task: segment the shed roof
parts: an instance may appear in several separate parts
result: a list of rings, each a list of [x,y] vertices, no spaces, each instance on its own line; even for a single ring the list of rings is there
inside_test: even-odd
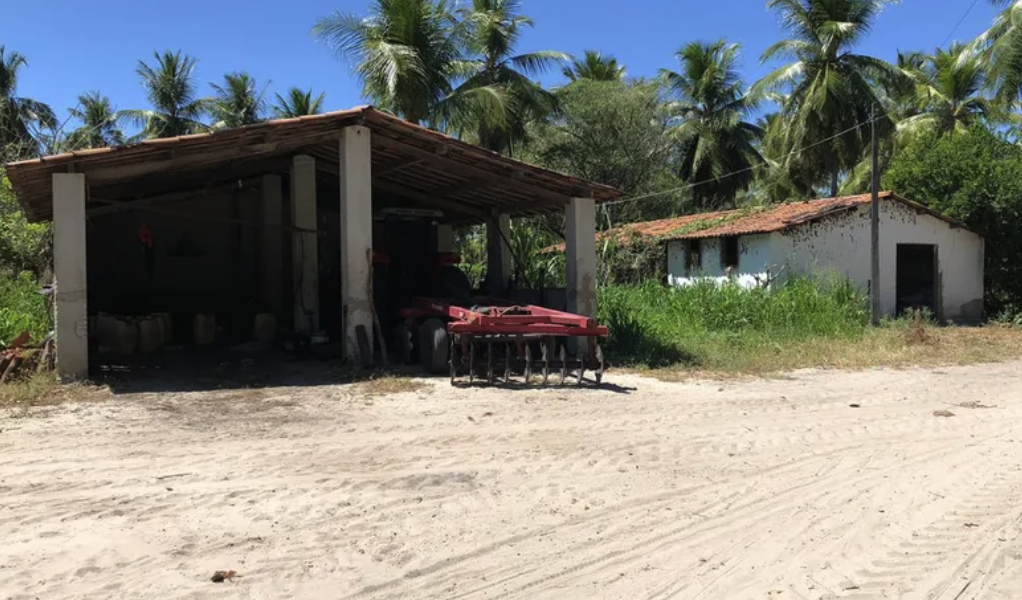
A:
[[[359,124],[372,130],[374,189],[456,211],[465,216],[482,217],[495,211],[512,214],[542,213],[558,209],[571,197],[593,197],[598,203],[619,198],[623,194],[614,188],[527,164],[406,121],[367,105],[348,110],[290,119],[273,120],[234,129],[162,139],[147,140],[131,146],[91,149],[6,164],[9,180],[30,221],[51,219],[52,174],[72,171],[86,174],[90,199],[136,199],[209,186],[231,180],[285,169],[291,156],[302,153],[317,157],[317,170],[338,173],[340,129]]]
[[[813,222],[871,203],[871,194],[821,199],[772,205],[759,209],[742,209],[696,214],[645,222],[627,224],[610,231],[600,234],[603,238],[610,237],[623,241],[639,236],[661,241],[691,239],[702,239],[777,232]],[[967,229],[965,224],[923,205],[907,199],[889,191],[879,192],[880,199],[898,202],[920,213],[928,214],[955,227]],[[563,244],[547,250],[563,251]]]

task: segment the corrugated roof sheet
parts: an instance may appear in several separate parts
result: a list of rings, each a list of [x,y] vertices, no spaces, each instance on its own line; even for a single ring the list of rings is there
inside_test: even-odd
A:
[[[340,129],[352,125],[362,125],[372,130],[374,186],[394,186],[465,208],[475,214],[488,214],[492,211],[514,214],[534,214],[559,208],[571,197],[593,197],[598,203],[616,199],[623,194],[612,187],[530,165],[409,122],[367,105],[348,110],[291,119],[273,120],[234,129],[163,139],[148,140],[129,146],[85,150],[11,163],[5,167],[13,188],[29,219],[37,221],[51,218],[52,174],[73,171],[86,174],[91,199],[133,199],[212,185],[213,179],[229,180],[286,169],[287,158],[299,152],[315,156],[318,170],[337,170]]]

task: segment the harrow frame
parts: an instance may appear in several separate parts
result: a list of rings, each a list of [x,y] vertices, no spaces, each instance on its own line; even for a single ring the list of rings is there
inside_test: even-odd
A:
[[[574,374],[578,385],[582,384],[586,370],[592,371],[598,386],[607,367],[598,340],[608,336],[608,328],[599,324],[592,318],[537,306],[512,304],[498,299],[480,298],[472,309],[450,301],[432,298],[415,298],[412,307],[401,310],[401,316],[409,321],[433,318],[445,319],[449,345],[448,359],[452,386],[463,369],[467,369],[468,380],[471,385],[477,377],[493,385],[501,374],[504,383],[510,383],[512,373],[522,373],[528,385],[534,373],[541,373],[543,384],[547,383],[551,373],[559,374],[560,383],[564,383],[570,373]],[[585,340],[583,357],[568,357],[568,340]],[[476,362],[485,360],[485,369]],[[485,357],[479,354],[484,347]]]

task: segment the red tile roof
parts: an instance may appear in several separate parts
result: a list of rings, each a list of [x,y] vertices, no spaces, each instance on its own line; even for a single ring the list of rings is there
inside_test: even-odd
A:
[[[628,224],[607,232],[597,234],[600,239],[611,237],[625,242],[637,235],[663,241],[672,240],[713,238],[742,235],[769,233],[812,222],[871,202],[870,193],[862,195],[821,199],[772,205],[760,208],[734,210],[688,215],[660,220]],[[963,224],[925,206],[901,197],[892,192],[886,191],[878,195],[883,200],[894,200],[918,211],[924,212],[958,227],[965,228]],[[547,249],[547,251],[564,251],[564,243]]]
[[[783,230],[791,226],[814,221],[838,212],[869,203],[871,199],[869,194],[854,196],[823,199],[780,204],[759,208],[733,210],[698,214],[628,225],[621,228],[641,235],[665,240],[710,238],[771,232]],[[881,192],[880,197],[886,200],[894,195],[889,192]]]

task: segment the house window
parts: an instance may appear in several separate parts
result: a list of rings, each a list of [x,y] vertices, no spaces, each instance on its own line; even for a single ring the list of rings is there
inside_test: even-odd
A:
[[[687,272],[691,273],[700,269],[702,261],[702,249],[700,239],[686,240],[684,244],[685,258],[685,267]]]
[[[739,264],[739,237],[726,237],[721,239],[721,265],[722,269],[736,269]]]

